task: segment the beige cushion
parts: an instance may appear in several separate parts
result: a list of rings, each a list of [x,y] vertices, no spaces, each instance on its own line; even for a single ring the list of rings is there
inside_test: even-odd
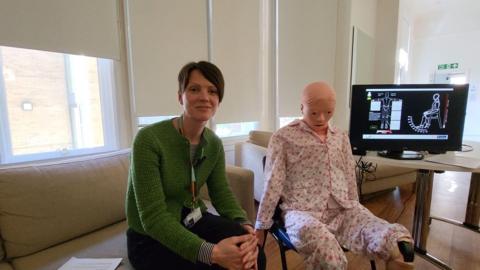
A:
[[[46,250],[27,256],[14,259],[12,263],[16,270],[50,270],[57,269],[72,257],[85,258],[123,258],[122,263],[117,270],[133,269],[129,264],[127,256],[126,237],[125,233],[127,228],[127,222],[123,221],[86,235],[50,248]]]
[[[3,240],[1,238],[1,229],[0,231],[0,261],[5,257],[5,253],[3,249]]]
[[[398,186],[414,183],[416,180],[416,170],[408,173],[399,175],[382,178],[377,178],[373,181],[367,180],[362,183],[362,194],[367,194],[392,188]]]
[[[12,266],[9,264],[5,262],[0,262],[0,270],[13,270]]]
[[[367,179],[366,180],[368,181],[385,178],[389,177],[393,177],[403,175],[410,173],[416,173],[416,169],[399,167],[387,165],[381,164],[383,165],[377,165],[377,169],[374,173],[366,175]]]
[[[268,147],[268,143],[273,133],[269,131],[262,131],[254,130],[249,132],[249,138],[248,142],[261,146],[266,147]]]
[[[250,221],[254,222],[256,217],[255,207],[254,202],[253,194],[254,176],[252,171],[247,169],[231,165],[227,165],[226,168],[227,175],[230,187],[232,191],[236,197],[241,207],[246,211],[247,217]]]
[[[229,185],[239,204],[246,213],[249,220],[253,222],[255,219],[255,207],[253,197],[253,172],[250,170],[231,165],[226,165],[226,172],[229,183]],[[208,211],[214,214],[219,215],[216,211],[209,200],[210,200],[207,187],[205,184],[201,189],[199,194],[208,208]]]
[[[264,188],[264,181],[263,160],[267,153],[267,148],[256,144],[246,142],[235,143],[235,165],[254,171],[254,196],[255,200],[259,202],[263,194]]]
[[[41,164],[20,165],[0,168],[0,228],[7,257],[12,258],[27,255],[125,219],[124,205],[129,163],[129,150],[99,155]]]

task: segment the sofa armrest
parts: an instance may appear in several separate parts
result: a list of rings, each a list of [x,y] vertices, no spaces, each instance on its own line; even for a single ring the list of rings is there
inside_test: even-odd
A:
[[[398,167],[378,165],[375,175],[375,179],[365,179],[362,184],[361,190],[363,195],[372,193],[408,184],[412,184],[416,181],[417,173],[415,169],[407,169]]]
[[[242,142],[235,145],[235,165],[244,168],[248,169],[253,171],[254,175],[254,196],[255,200],[259,202],[263,194],[264,188],[264,175],[263,160],[267,153],[267,148],[252,143],[246,142]]]
[[[226,170],[230,186],[240,205],[246,212],[248,219],[253,222],[255,221],[256,217],[254,202],[254,175],[252,171],[246,169],[231,165],[227,165]]]
[[[226,173],[230,188],[235,196],[241,207],[246,211],[247,217],[250,221],[254,222],[256,217],[253,194],[253,172],[247,169],[246,169],[231,165],[226,165]],[[200,198],[210,201],[211,200],[208,194],[208,190],[205,185],[200,191],[199,194]],[[208,207],[209,206],[213,207],[210,202],[206,202]],[[219,214],[215,211],[211,212],[215,214]]]

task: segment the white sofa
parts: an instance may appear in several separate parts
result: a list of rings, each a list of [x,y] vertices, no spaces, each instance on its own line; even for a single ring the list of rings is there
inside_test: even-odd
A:
[[[252,170],[254,173],[254,196],[256,201],[260,202],[264,188],[264,178],[263,165],[262,161],[266,154],[269,140],[273,133],[268,131],[251,131],[249,135],[248,141],[235,144],[235,165]],[[361,187],[362,195],[365,195],[388,189],[401,185],[414,183],[416,180],[416,170],[385,165],[378,166],[374,174],[367,175],[366,180],[364,180]]]
[[[71,257],[90,258],[115,257],[124,258],[118,270],[132,269],[127,258],[126,240],[125,233],[127,227],[125,218],[125,196],[129,165],[129,149],[104,154],[100,154],[49,162],[17,165],[0,167],[0,270],[56,270]],[[255,218],[253,194],[253,173],[249,170],[227,165],[227,175],[232,189],[241,205],[245,209],[250,220]],[[204,189],[202,195],[207,196]]]

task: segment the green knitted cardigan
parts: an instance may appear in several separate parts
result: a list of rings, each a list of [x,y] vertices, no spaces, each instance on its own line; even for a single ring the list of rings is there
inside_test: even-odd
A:
[[[165,246],[191,262],[196,262],[201,244],[205,241],[182,226],[180,222],[182,207],[188,205],[192,197],[190,190],[191,173],[189,141],[178,132],[173,125],[173,120],[167,120],[143,128],[138,133],[133,144],[126,200],[126,211],[128,226],[136,232],[149,236],[157,240]],[[199,165],[194,167],[198,190],[206,183],[214,207],[221,216],[240,222],[247,221],[246,215],[237,202],[227,182],[225,168],[224,150],[221,140],[209,129],[205,127],[196,155],[193,160],[204,159]],[[206,211],[205,204],[201,201],[202,212]]]

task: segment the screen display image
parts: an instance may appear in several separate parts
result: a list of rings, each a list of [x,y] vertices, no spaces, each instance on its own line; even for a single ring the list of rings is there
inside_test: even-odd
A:
[[[432,84],[424,85],[417,84],[413,85],[353,85],[352,90],[352,98],[350,126],[350,138],[354,152],[361,153],[367,150],[386,150],[390,153],[399,152],[406,150],[440,152],[460,149],[467,99],[468,85],[436,85]]]
[[[378,138],[387,139],[433,139],[444,140],[448,139],[448,134],[445,127],[448,120],[448,116],[449,92],[453,92],[453,88],[445,90],[433,89],[422,89],[416,96],[414,102],[408,102],[408,97],[404,96],[410,94],[408,89],[367,89],[367,102],[370,102],[368,120],[368,128],[363,135],[363,139],[374,139]]]

